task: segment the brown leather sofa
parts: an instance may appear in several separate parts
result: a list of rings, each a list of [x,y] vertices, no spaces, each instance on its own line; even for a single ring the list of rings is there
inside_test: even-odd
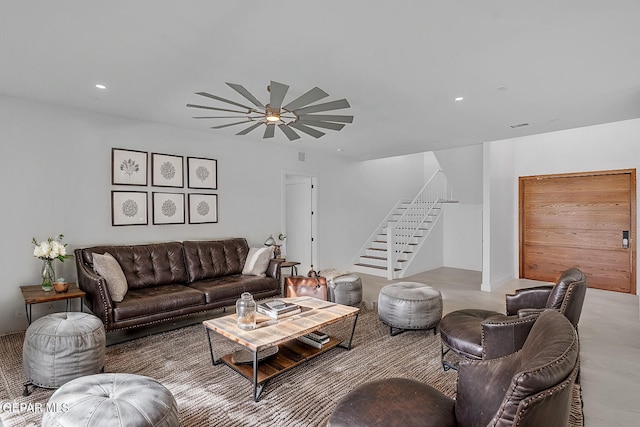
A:
[[[532,426],[559,427],[567,425],[570,415],[572,391],[579,367],[579,347],[577,334],[573,326],[566,317],[554,310],[545,310],[537,319],[521,350],[505,357],[480,361],[466,360],[460,363],[455,399],[446,396],[431,386],[415,380],[402,378],[383,379],[366,383],[353,390],[340,401],[331,416],[327,427],[385,426],[390,427],[435,426],[440,427],[505,426]]]
[[[497,358],[514,352],[520,349],[524,343],[537,315],[545,309],[554,309],[563,314],[577,328],[587,288],[587,278],[580,269],[570,268],[561,274],[556,284],[552,286],[545,285],[517,290],[514,295],[506,295],[506,315],[493,311],[477,309],[466,309],[451,312],[444,316],[439,324],[442,343],[442,364],[444,369],[455,368],[455,364],[444,359],[449,350],[464,358],[476,360]]]
[[[241,275],[250,246],[244,237],[213,241],[190,241],[135,245],[98,246],[74,250],[79,287],[86,292],[85,305],[104,323],[106,331],[137,327],[190,314],[233,305],[243,292],[249,292],[257,299],[281,295],[279,260],[272,259],[266,273],[266,277]],[[104,278],[95,273],[93,266],[93,253],[103,254],[109,252],[119,263],[127,279],[128,290],[122,302],[116,302],[112,300]]]

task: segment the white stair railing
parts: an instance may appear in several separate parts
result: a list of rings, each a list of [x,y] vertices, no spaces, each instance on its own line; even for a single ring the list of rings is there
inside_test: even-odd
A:
[[[445,175],[441,170],[437,170],[427,182],[413,200],[404,213],[395,223],[387,229],[387,276],[389,280],[394,279],[395,271],[399,257],[405,252],[410,244],[412,244],[421,231],[429,232],[430,228],[428,225],[431,219],[437,216],[436,209],[438,209],[440,204],[447,201],[453,200],[452,192]]]

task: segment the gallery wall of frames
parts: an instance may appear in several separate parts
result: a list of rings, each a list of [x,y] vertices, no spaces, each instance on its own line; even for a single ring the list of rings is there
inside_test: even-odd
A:
[[[111,189],[111,208],[112,226],[148,225],[150,216],[153,225],[178,224],[205,224],[218,222],[218,195],[211,192],[218,190],[217,169],[217,159],[186,157],[186,163],[184,156],[116,148],[112,148],[111,186],[130,186],[131,189]],[[152,189],[148,192],[149,176]]]

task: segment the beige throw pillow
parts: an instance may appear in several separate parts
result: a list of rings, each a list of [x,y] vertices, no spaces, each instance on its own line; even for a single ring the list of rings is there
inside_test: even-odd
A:
[[[267,247],[265,248],[250,248],[245,263],[242,273],[244,275],[251,275],[265,277],[270,261],[273,257],[273,247]]]
[[[95,253],[93,255],[94,271],[105,279],[109,292],[113,301],[118,302],[122,302],[128,290],[128,286],[126,278],[121,267],[118,262],[110,253],[107,252],[102,255]]]

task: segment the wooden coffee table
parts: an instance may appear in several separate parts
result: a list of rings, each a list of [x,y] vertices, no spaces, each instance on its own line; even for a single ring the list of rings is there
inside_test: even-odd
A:
[[[237,327],[235,314],[205,321],[203,323],[207,331],[212,364],[225,363],[253,383],[253,400],[257,402],[269,380],[311,359],[336,347],[350,349],[360,308],[352,307],[308,297],[280,298],[299,305],[304,309],[301,313],[279,320],[273,320],[257,313],[257,329],[246,331]],[[329,342],[323,345],[320,350],[302,343],[295,338],[353,316],[351,332],[346,345],[339,338],[331,337]],[[211,331],[221,335],[239,344],[251,352],[253,357],[253,364],[234,364],[230,353],[216,360],[211,340]],[[257,353],[275,346],[279,347],[278,353],[274,356],[259,362]]]

